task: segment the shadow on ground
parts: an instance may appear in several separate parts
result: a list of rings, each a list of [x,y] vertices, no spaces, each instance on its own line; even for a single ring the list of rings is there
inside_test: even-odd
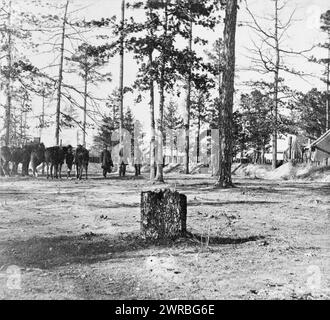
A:
[[[252,205],[274,204],[278,204],[280,202],[268,201],[250,201],[246,200],[238,201],[200,201],[197,200],[190,202],[189,201],[188,206],[214,206],[218,207],[224,205],[229,205],[233,204],[233,205],[237,204]]]
[[[45,238],[36,237],[23,241],[10,241],[0,243],[0,265],[16,265],[22,268],[30,267],[46,269],[77,263],[86,264],[119,258],[123,259],[143,256],[143,253],[137,251],[153,248],[157,249],[164,248],[176,248],[181,247],[186,248],[197,249],[200,247],[203,236],[189,233],[187,237],[175,241],[161,242],[163,241],[152,242],[142,239],[138,233],[123,234],[119,236],[111,237],[107,235],[96,235],[92,233],[88,233],[78,236],[45,237]],[[208,237],[207,241],[210,246],[215,246],[235,244],[235,245],[263,239],[266,237],[259,235],[254,236],[233,238],[212,236]]]

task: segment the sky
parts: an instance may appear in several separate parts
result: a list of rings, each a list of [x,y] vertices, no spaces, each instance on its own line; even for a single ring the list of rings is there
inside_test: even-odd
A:
[[[282,45],[286,50],[303,50],[311,48],[315,44],[326,41],[325,34],[320,31],[320,23],[319,18],[321,14],[330,8],[330,2],[326,0],[286,0],[287,4],[282,13],[284,23],[294,10],[294,23],[284,38]],[[237,30],[236,43],[236,77],[235,81],[236,97],[235,101],[236,105],[241,93],[250,91],[254,89],[246,85],[247,80],[270,80],[269,77],[252,71],[251,52],[254,42],[258,45],[258,39],[254,31],[246,26],[239,26]],[[71,0],[68,12],[73,12],[72,16],[85,18],[86,20],[120,16],[121,0]],[[285,79],[286,84],[295,89],[305,92],[314,87],[323,90],[325,85],[319,80],[322,70],[318,65],[307,62],[305,58],[292,57],[286,59],[287,65],[311,75],[303,79],[299,77],[285,74],[280,75]],[[270,0],[242,0],[238,12],[238,25],[252,20],[246,9],[246,3],[262,26],[271,29],[274,23],[271,18],[274,3]],[[93,95],[104,99],[119,85],[119,57],[114,57],[105,68],[104,72],[112,72],[113,82],[90,88]],[[150,126],[148,98],[138,104],[134,103],[135,94],[129,93],[125,95],[124,105],[131,107],[134,115],[143,124],[147,133]],[[219,25],[214,31],[194,28],[195,35],[208,39],[208,46],[194,48],[203,56],[203,50],[209,50],[216,39],[222,36],[223,25]],[[138,67],[131,54],[125,54],[124,85],[129,87],[134,81]],[[49,64],[50,60],[58,57],[56,52],[46,54],[26,53],[29,59],[36,65],[41,68]],[[41,99],[33,99],[33,111],[28,120],[31,125],[31,136],[39,136],[39,129],[32,129],[39,120],[37,119],[41,112]],[[75,145],[81,141],[81,130],[62,130],[61,137],[64,145],[68,143]],[[48,146],[54,144],[55,127],[43,130],[41,139]],[[79,78],[66,74],[63,81],[82,88],[83,84]],[[54,114],[56,104],[55,97],[46,101],[46,113],[50,115]],[[136,20],[143,20],[143,12],[139,10],[126,10],[126,17],[134,16]],[[327,53],[318,47],[305,55],[322,57]],[[23,10],[28,5],[28,1],[20,0],[13,0],[15,7]],[[96,129],[88,129],[87,146],[91,147]],[[177,100],[182,113],[183,107],[182,96]],[[78,111],[77,117],[82,120],[82,114]],[[1,103],[4,103],[4,96],[0,94]],[[177,46],[186,46],[183,41]],[[156,94],[156,107],[158,102],[158,98]],[[28,9],[33,9],[31,3]],[[70,42],[66,46],[70,48]]]

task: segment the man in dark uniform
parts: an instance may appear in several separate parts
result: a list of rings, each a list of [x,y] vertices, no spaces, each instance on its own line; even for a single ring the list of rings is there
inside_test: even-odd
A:
[[[101,162],[101,166],[103,170],[103,175],[105,179],[107,174],[107,173],[111,173],[113,165],[113,162],[111,157],[111,153],[107,148],[107,146],[105,146],[105,147],[101,154],[100,158]]]

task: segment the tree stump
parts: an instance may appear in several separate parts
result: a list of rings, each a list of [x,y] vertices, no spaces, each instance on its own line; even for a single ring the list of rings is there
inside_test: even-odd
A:
[[[164,190],[141,192],[141,233],[144,238],[154,240],[173,240],[186,235],[187,204],[187,199],[186,195],[167,189]]]

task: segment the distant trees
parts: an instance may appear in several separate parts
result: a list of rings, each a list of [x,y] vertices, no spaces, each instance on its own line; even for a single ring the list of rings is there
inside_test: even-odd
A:
[[[199,72],[205,67],[192,48],[193,43],[199,43],[205,41],[197,37],[193,37],[192,27],[196,24],[207,27],[214,25],[214,20],[210,15],[213,9],[211,1],[204,2],[176,0],[166,0],[162,1],[148,1],[144,3],[137,1],[131,6],[135,9],[145,9],[146,21],[142,23],[133,22],[127,28],[131,38],[127,41],[129,49],[133,51],[136,59],[140,66],[137,80],[135,85],[141,89],[150,91],[151,137],[151,167],[153,168],[155,125],[157,125],[158,137],[157,145],[158,159],[161,159],[163,154],[161,138],[164,130],[164,110],[166,93],[171,90],[180,81],[184,81],[186,94],[185,105],[186,112],[184,117],[186,133],[186,172],[189,172],[189,139],[191,92],[192,87],[206,81],[206,77]],[[160,96],[158,122],[154,118],[154,83],[158,84],[159,98]],[[187,40],[188,44],[186,48],[180,49],[174,45],[179,37]],[[162,161],[159,161],[156,180],[163,182]],[[153,169],[152,170],[150,178],[153,179]]]
[[[191,115],[192,123],[196,128],[196,161],[198,164],[200,160],[201,138],[201,131],[203,124],[209,123],[209,120],[214,121],[218,121],[213,117],[215,116],[208,111],[213,110],[217,110],[217,106],[214,105],[210,107],[211,103],[210,98],[210,93],[202,90],[193,90],[191,98],[191,111],[190,109]]]
[[[163,142],[165,147],[169,147],[172,159],[173,159],[173,152],[174,150],[178,151],[178,140],[180,133],[178,130],[183,128],[183,121],[182,117],[179,112],[178,108],[178,104],[171,99],[166,103],[164,115],[164,133]]]
[[[319,44],[320,47],[326,49],[327,53],[326,57],[318,59],[317,60],[314,56],[311,60],[324,66],[325,66],[325,70],[323,73],[324,78],[322,78],[322,80],[326,85],[326,93],[325,116],[326,117],[325,124],[325,130],[329,130],[330,128],[330,10],[327,10],[326,12],[322,14],[320,18],[321,22],[321,30],[326,34],[327,38],[328,39],[324,42],[326,43]]]
[[[222,87],[222,77],[225,66],[224,63],[224,59],[223,50],[224,46],[222,38],[218,38],[213,44],[212,49],[211,51],[207,51],[205,52],[213,68],[212,73],[216,80],[218,92],[218,102],[221,103]]]
[[[88,85],[92,80],[94,84],[101,81],[109,80],[109,73],[104,74],[102,78],[99,70],[107,61],[111,54],[112,45],[109,44],[100,46],[90,44],[98,35],[94,33],[93,37],[88,35],[94,25],[72,14],[78,10],[70,9],[70,0],[64,0],[54,5],[43,3],[44,7],[50,7],[53,9],[51,13],[41,15],[41,19],[36,22],[38,32],[42,33],[42,39],[38,49],[43,49],[46,54],[50,52],[55,52],[55,59],[50,63],[39,70],[35,70],[35,74],[55,87],[56,93],[55,136],[55,144],[60,144],[60,133],[62,125],[77,126],[82,128],[83,134],[83,143],[86,143],[86,121],[87,113],[91,117],[91,112],[87,108],[87,104],[94,104],[96,99],[88,90]],[[74,73],[79,76],[84,80],[84,86],[82,91],[79,86],[66,82],[65,73]],[[71,117],[69,113],[64,111],[68,110],[72,111],[72,108],[83,111],[83,121],[79,121],[76,117]],[[70,106],[69,108],[62,108],[63,102]],[[69,65],[72,70],[66,70]],[[74,63],[76,70],[72,69]],[[56,71],[57,75],[53,75]]]
[[[61,128],[79,126],[83,132],[83,144],[86,145],[87,118],[92,119],[92,107],[106,106],[108,111],[99,110],[93,111],[100,119],[100,128],[94,142],[100,146],[104,144],[115,145],[110,139],[114,131],[126,129],[133,135],[133,114],[129,106],[124,108],[123,97],[126,92],[136,90],[136,103],[141,102],[146,91],[149,104],[151,125],[150,136],[150,178],[163,182],[163,145],[168,140],[167,129],[183,129],[185,142],[185,173],[189,172],[189,152],[192,148],[189,133],[193,127],[197,132],[197,161],[200,160],[200,136],[204,123],[211,129],[219,129],[219,165],[217,187],[232,187],[231,174],[232,157],[245,149],[253,148],[264,153],[272,135],[273,149],[273,165],[276,164],[276,138],[279,133],[300,129],[313,138],[320,135],[323,130],[317,126],[328,128],[329,97],[314,89],[305,94],[295,93],[287,87],[281,74],[288,73],[303,76],[301,72],[285,63],[285,57],[299,55],[309,50],[297,51],[287,48],[282,40],[293,21],[294,12],[290,13],[285,22],[279,17],[286,4],[283,0],[272,0],[273,9],[270,22],[254,15],[247,6],[251,19],[249,27],[256,32],[258,43],[253,42],[251,70],[271,76],[271,80],[251,81],[252,91],[241,96],[238,110],[233,108],[235,65],[235,52],[238,0],[213,1],[161,0],[133,1],[127,5],[125,1],[121,0],[121,16],[88,21],[74,15],[70,0],[62,0],[59,4],[43,3],[42,11],[51,8],[48,12],[39,16],[22,12],[22,24],[16,24],[17,11],[11,10],[12,1],[0,1],[2,7],[0,28],[1,90],[5,93],[6,102],[2,103],[6,128],[4,138],[6,144],[13,143],[9,140],[24,141],[29,124],[24,117],[31,111],[31,104],[35,96],[50,97],[50,93],[56,93],[56,109],[54,113],[56,143],[59,144]],[[110,70],[106,70],[108,60],[118,54],[120,58],[118,88],[106,99],[93,96],[91,87],[102,81],[110,81]],[[212,29],[218,21],[216,15],[225,9],[224,30],[210,51],[204,51],[206,58],[199,56],[198,44],[205,45],[208,41],[197,36],[195,29]],[[17,46],[18,40],[34,50],[44,48],[47,55],[52,54],[53,61],[38,68],[31,63]],[[123,86],[124,52],[131,52],[139,68],[132,88]],[[328,50],[329,58],[314,60],[326,66],[325,81],[329,92],[330,47],[328,41],[320,46]],[[322,28],[330,38],[330,14],[328,10],[321,16]],[[137,21],[133,18],[125,18],[126,9],[143,11],[143,21]],[[289,118],[283,110],[289,106],[301,124]],[[179,115],[177,101],[181,94],[185,114]],[[68,83],[67,72],[79,79],[79,84]],[[36,31],[43,40],[37,45],[32,35]],[[78,113],[81,109],[84,119],[79,120]],[[39,126],[45,126],[44,113]],[[157,177],[155,168],[156,158],[155,150],[157,150]],[[28,0],[39,5],[39,0]],[[159,100],[154,98],[157,89]],[[325,103],[327,111],[322,113]],[[155,102],[159,103],[156,109]]]
[[[105,114],[102,115],[101,125],[99,127],[98,133],[94,137],[94,142],[100,150],[106,145],[113,147],[117,142],[113,142],[111,139],[112,134],[117,130],[119,130],[120,112],[119,113],[120,103],[120,94],[119,90],[114,90],[108,97],[106,102],[106,106],[108,110]]]
[[[101,71],[107,63],[109,59],[108,53],[101,47],[94,46],[84,43],[79,45],[74,54],[70,57],[66,58],[72,64],[74,69],[70,71],[75,73],[79,75],[83,80],[84,85],[83,96],[83,122],[82,126],[83,134],[83,144],[86,148],[86,137],[87,115],[87,105],[89,96],[88,91],[88,87],[91,83],[94,86],[103,81],[111,81],[111,73],[102,73]]]
[[[11,145],[15,145],[18,146],[24,144],[29,139],[28,130],[30,127],[27,117],[31,113],[32,109],[31,100],[31,96],[29,92],[22,87],[14,88],[11,90],[12,95],[12,102],[13,102],[11,115],[10,136]]]
[[[325,131],[326,125],[326,119],[325,108],[327,97],[326,92],[322,92],[314,88],[306,93],[297,92],[296,99],[291,103],[293,104],[292,108],[293,110],[295,123],[296,127],[300,129],[305,135],[311,139],[316,139],[322,135]]]
[[[95,147],[95,148],[101,150],[106,146],[113,146],[111,139],[113,133],[116,129],[115,128],[117,124],[114,122],[112,117],[108,115],[109,116],[103,116],[96,135],[95,134],[93,139]]]
[[[94,136],[94,143],[98,149],[102,149],[105,145],[109,147],[113,147],[118,144],[115,138],[114,133],[119,134],[120,116],[120,94],[119,90],[114,90],[110,96],[109,94],[108,100],[106,104],[108,111],[102,117],[101,124],[99,127],[98,133]],[[134,125],[135,119],[131,109],[129,106],[127,106],[123,116],[123,127],[131,136],[131,147],[133,147],[134,135]]]
[[[259,90],[255,90],[248,94],[242,94],[240,101],[240,108],[236,116],[236,123],[240,125],[240,130],[236,133],[241,151],[243,146],[247,150],[251,148],[255,150],[257,154],[261,155],[260,159],[263,161],[266,148],[270,141],[272,130],[272,121],[271,117],[272,107],[272,99],[266,94],[261,93]]]
[[[211,81],[207,76],[207,71],[211,71],[208,65],[204,64],[202,59],[198,57],[195,50],[193,50],[193,45],[201,43],[203,44],[207,43],[207,40],[194,36],[193,30],[195,26],[201,26],[205,28],[214,28],[217,19],[210,14],[214,11],[214,3],[211,1],[200,1],[178,0],[173,14],[177,20],[177,24],[179,27],[179,35],[187,40],[187,48],[181,51],[178,51],[177,61],[177,69],[179,73],[183,78],[185,83],[184,87],[186,92],[184,124],[185,132],[185,173],[189,175],[189,169],[190,139],[189,134],[190,130],[191,110],[191,96],[193,87],[198,88],[207,86],[207,83]],[[199,72],[203,70],[203,74]]]
[[[179,112],[179,107],[177,102],[173,101],[173,99],[170,99],[167,103],[165,107],[164,118],[164,129],[175,130],[183,127],[183,121],[182,117]]]
[[[13,121],[17,115],[14,111],[18,112],[20,109],[13,110],[13,104],[24,104],[26,95],[20,93],[28,89],[23,87],[23,82],[31,76],[29,70],[22,71],[21,64],[31,64],[23,53],[21,48],[28,49],[35,49],[35,44],[33,43],[30,29],[34,26],[37,17],[30,9],[26,10],[23,5],[18,7],[10,0],[6,1],[2,0],[0,2],[0,78],[1,84],[0,88],[4,93],[6,97],[6,102],[0,105],[4,108],[4,121],[5,133],[3,139],[6,145],[14,144],[18,143],[17,136],[13,136],[15,130]],[[26,115],[30,109],[23,108]]]

